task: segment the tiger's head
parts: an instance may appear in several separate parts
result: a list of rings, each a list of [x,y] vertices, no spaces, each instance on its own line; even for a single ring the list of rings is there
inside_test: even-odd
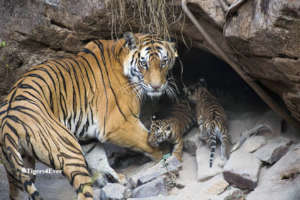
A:
[[[160,143],[164,142],[168,140],[172,134],[172,128],[170,124],[167,120],[156,119],[155,115],[152,116],[152,117],[150,130],[148,138],[148,142],[150,146],[154,147],[158,147]]]
[[[169,69],[172,69],[175,62],[175,60],[178,55],[175,47],[175,43],[162,40],[157,37],[153,35],[143,34],[134,34],[129,32],[124,34],[125,44],[128,49],[128,53],[124,60],[124,73],[129,79],[131,83],[138,91],[141,96],[145,94],[152,97],[161,95],[165,92],[170,96],[175,95],[174,89],[168,84],[171,80],[168,76]]]

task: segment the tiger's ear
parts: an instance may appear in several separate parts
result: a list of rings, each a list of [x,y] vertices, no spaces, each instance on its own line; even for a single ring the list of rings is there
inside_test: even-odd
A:
[[[174,52],[174,56],[177,57],[178,57],[178,54],[176,46],[176,42],[169,42],[170,46]]]
[[[123,35],[124,38],[126,42],[126,44],[130,50],[133,50],[137,48],[137,45],[136,38],[132,32],[125,32]]]

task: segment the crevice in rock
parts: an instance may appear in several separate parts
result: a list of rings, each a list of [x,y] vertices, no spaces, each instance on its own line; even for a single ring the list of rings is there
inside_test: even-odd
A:
[[[285,58],[294,60],[298,60],[299,58],[294,56],[290,56],[285,54],[280,54],[276,57],[283,58]]]
[[[53,19],[50,19],[50,24],[57,26],[63,29],[67,29],[67,30],[71,31],[73,30],[62,23],[57,21]]]

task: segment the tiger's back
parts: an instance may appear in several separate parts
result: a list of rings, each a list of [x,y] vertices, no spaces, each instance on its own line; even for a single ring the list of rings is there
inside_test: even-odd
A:
[[[151,124],[150,132],[149,136],[148,141],[151,146],[157,146],[163,142],[170,142],[174,145],[172,153],[178,160],[182,161],[183,137],[184,133],[185,133],[194,125],[195,121],[194,113],[193,112],[188,101],[180,101],[182,102],[176,103],[165,109],[157,113],[152,117]]]

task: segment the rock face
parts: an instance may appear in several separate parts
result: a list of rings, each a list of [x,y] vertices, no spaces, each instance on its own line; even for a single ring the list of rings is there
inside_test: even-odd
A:
[[[285,155],[266,172],[260,179],[258,187],[246,197],[247,200],[265,199],[288,200],[295,200],[300,199],[300,192],[299,194],[300,186],[300,158],[299,160],[300,154],[300,145],[299,145],[290,151]]]
[[[226,18],[218,0],[189,0],[188,5],[197,18],[220,47],[240,64],[243,71],[254,79],[258,80],[265,86],[278,94],[294,117],[300,122],[300,71],[299,67],[300,61],[300,41],[299,37],[300,31],[300,2],[296,1],[272,0],[274,1],[258,0],[245,1],[234,14]],[[105,7],[104,1],[84,0],[73,1],[69,0],[41,0],[25,1],[18,0],[14,1],[0,1],[0,41],[6,41],[6,47],[0,47],[0,96],[6,94],[9,88],[19,75],[25,71],[30,65],[39,63],[51,57],[62,56],[68,53],[77,51],[88,41],[98,38],[110,38],[111,34],[111,11]],[[205,49],[218,56],[214,50],[204,40],[192,24],[187,20],[183,29],[179,21],[170,28],[173,35],[180,35],[183,30],[183,35],[191,41],[194,47]],[[175,0],[167,6],[179,7],[181,1]],[[138,24],[131,24],[132,31],[138,31]],[[131,29],[126,26],[124,31]]]

